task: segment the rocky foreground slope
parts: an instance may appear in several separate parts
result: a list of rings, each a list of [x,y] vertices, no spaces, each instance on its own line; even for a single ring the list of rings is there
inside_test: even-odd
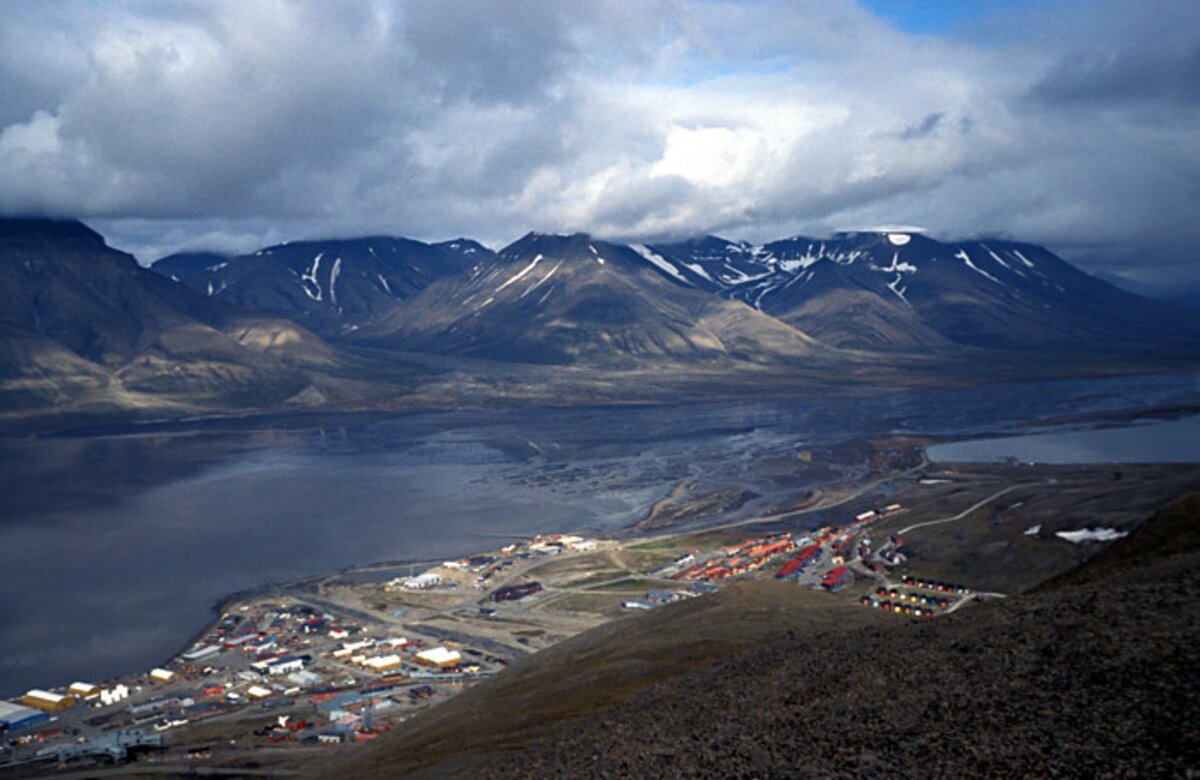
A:
[[[864,610],[847,622],[820,617],[762,645],[695,669],[629,697],[620,705],[578,719],[544,719],[537,730],[516,729],[511,725],[529,717],[517,703],[536,701],[535,686],[549,678],[546,670],[501,686],[481,686],[460,698],[477,722],[456,724],[446,715],[419,721],[327,775],[363,777],[431,776],[512,777],[828,777],[1187,776],[1200,759],[1200,650],[1195,641],[1200,621],[1200,497],[1193,496],[1164,511],[1085,566],[1027,594],[965,610],[944,619],[919,621],[863,621]],[[735,613],[720,610],[690,614],[691,631],[680,630],[683,610],[665,610],[639,623],[626,623],[627,636],[593,636],[586,656],[603,660],[605,645],[615,653],[645,640],[653,620],[663,621],[659,650],[667,659],[672,640],[694,655],[693,639],[726,623],[729,636],[738,635]],[[590,678],[598,699],[624,678],[618,666],[607,679],[583,664],[573,672]]]

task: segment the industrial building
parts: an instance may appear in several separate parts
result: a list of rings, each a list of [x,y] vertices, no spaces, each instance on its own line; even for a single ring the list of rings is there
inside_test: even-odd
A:
[[[155,668],[150,671],[149,676],[152,681],[159,683],[165,683],[170,682],[175,679],[175,672],[161,668]]]
[[[403,588],[409,590],[426,590],[434,588],[441,584],[441,578],[439,574],[432,572],[426,572],[415,577],[405,580],[402,585]]]
[[[46,711],[6,701],[0,701],[0,733],[16,731],[45,722],[50,718]]]
[[[267,674],[271,676],[276,676],[302,670],[304,667],[304,660],[296,656],[286,656],[251,665],[255,668],[259,668]]]
[[[75,704],[75,698],[39,689],[34,689],[27,692],[21,701],[24,706],[52,713],[58,712]]]
[[[415,660],[419,663],[432,666],[445,667],[455,666],[462,662],[462,655],[457,651],[452,651],[442,646],[428,649],[415,654]]]
[[[498,603],[504,601],[516,601],[541,591],[543,587],[540,582],[530,582],[518,585],[510,585],[499,589],[495,591],[490,595],[490,599],[494,602]]]
[[[89,700],[100,696],[102,688],[93,684],[82,682],[73,682],[68,689],[68,694],[73,697],[83,700]]]
[[[377,672],[381,672],[393,669],[401,666],[402,660],[400,656],[396,654],[386,655],[387,656],[368,658],[363,660],[362,665],[371,670]]]

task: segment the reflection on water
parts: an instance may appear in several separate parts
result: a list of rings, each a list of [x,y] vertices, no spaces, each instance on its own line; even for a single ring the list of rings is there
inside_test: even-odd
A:
[[[708,487],[745,486],[761,496],[740,510],[744,516],[763,510],[788,492],[828,477],[794,459],[795,452],[887,432],[974,435],[1011,430],[1014,424],[1087,412],[1108,413],[1138,405],[1194,403],[1200,394],[1197,377],[1175,376],[897,393],[793,403],[735,403],[646,407],[428,413],[382,418],[331,416],[320,420],[224,421],[135,427],[136,435],[82,436],[0,441],[0,582],[5,598],[5,631],[0,632],[0,693],[147,668],[170,657],[205,621],[214,602],[231,592],[360,563],[448,557],[496,546],[501,538],[554,530],[612,530],[637,520],[680,479],[698,479]]]
[[[1200,463],[1200,416],[1181,419],[1107,429],[1071,431],[957,442],[929,447],[929,458],[936,462],[999,462],[1012,458],[1025,462],[1057,464],[1154,463]]]

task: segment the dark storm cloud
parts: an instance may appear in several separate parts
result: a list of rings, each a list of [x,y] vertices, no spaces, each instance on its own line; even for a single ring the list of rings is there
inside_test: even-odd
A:
[[[1049,243],[1092,268],[1181,277],[1194,273],[1188,247],[1199,242],[1200,141],[1196,139],[1200,85],[1200,4],[1059,1],[1032,16],[982,20],[959,38],[906,34],[851,0],[746,3],[691,0],[560,2],[553,0],[363,0],[338,4],[278,0],[160,3],[49,1],[0,4],[0,211],[82,215],[145,258],[183,245],[243,249],[287,238],[389,231],[431,238],[467,233],[498,243],[531,228],[582,229],[628,238],[716,231],[753,239],[879,223],[921,223],[942,234],[996,232]]]
[[[1200,39],[1181,50],[1145,49],[1097,52],[1077,52],[1063,57],[1031,91],[1033,97],[1051,106],[1067,103],[1101,103],[1142,105],[1155,102],[1196,105],[1200,100]]]

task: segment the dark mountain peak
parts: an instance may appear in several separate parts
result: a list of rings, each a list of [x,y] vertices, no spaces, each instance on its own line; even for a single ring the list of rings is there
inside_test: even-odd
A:
[[[538,254],[566,258],[593,253],[599,245],[589,234],[580,232],[571,234],[530,232],[500,251],[500,257],[508,259],[519,259],[536,256]]]
[[[397,253],[406,249],[426,248],[430,245],[409,238],[379,235],[372,236],[341,238],[310,239],[299,241],[289,241],[266,247],[255,252],[252,256],[288,255],[297,257],[321,252],[372,253],[383,251]]]
[[[735,242],[716,235],[707,234],[664,245],[692,251],[726,251],[731,249],[746,248],[751,246],[745,242]]]
[[[215,270],[231,259],[230,255],[215,252],[203,251],[189,251],[176,253],[159,259],[150,265],[150,269],[154,271],[177,281],[184,281],[193,275]]]
[[[0,218],[0,241],[11,243],[75,242],[101,247],[105,246],[104,238],[78,220],[30,217]]]
[[[467,272],[483,257],[492,257],[490,250],[468,240],[433,245],[403,237],[371,236],[288,242],[266,247],[256,252],[214,263],[198,263],[190,268],[193,272],[177,278],[206,296],[253,310],[292,319],[329,338],[347,337],[415,295],[437,279]],[[176,276],[170,266],[160,268],[156,263],[155,270]]]
[[[494,251],[478,242],[472,239],[462,237],[461,237],[437,243],[432,246],[474,258],[490,257],[496,254]]]

